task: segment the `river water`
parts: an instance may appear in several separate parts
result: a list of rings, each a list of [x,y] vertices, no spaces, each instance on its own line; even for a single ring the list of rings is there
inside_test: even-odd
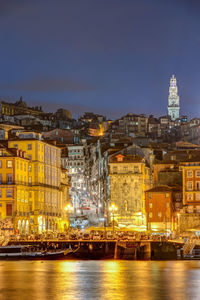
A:
[[[112,260],[108,261],[12,261],[0,261],[0,299],[4,300],[20,299],[18,300],[42,299],[53,299],[57,300],[68,299],[107,299],[111,300],[126,299],[138,299],[142,300],[167,299],[180,300],[189,299],[200,299],[200,261],[119,261]]]

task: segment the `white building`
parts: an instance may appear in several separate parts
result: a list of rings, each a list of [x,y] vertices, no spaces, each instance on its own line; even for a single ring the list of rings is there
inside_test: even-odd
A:
[[[179,102],[178,89],[176,79],[174,75],[173,74],[170,80],[169,94],[168,99],[168,114],[171,118],[173,120],[177,120],[175,119],[179,118],[180,107]]]

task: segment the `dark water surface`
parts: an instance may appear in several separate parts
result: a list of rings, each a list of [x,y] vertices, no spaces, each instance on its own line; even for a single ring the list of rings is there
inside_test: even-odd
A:
[[[188,299],[200,299],[200,261],[43,261],[24,261],[8,262],[0,261],[0,300],[25,299],[57,299],[110,299],[138,299],[142,300],[165,299],[181,300]]]

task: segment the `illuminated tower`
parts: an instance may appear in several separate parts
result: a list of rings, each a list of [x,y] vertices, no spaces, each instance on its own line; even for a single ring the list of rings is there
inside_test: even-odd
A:
[[[173,74],[170,80],[169,94],[168,99],[168,114],[171,118],[173,120],[177,120],[175,119],[179,118],[179,113],[180,109],[179,102],[178,90],[175,76]]]

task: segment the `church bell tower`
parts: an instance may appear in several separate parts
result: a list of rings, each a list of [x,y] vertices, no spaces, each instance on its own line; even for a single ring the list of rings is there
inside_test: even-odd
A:
[[[179,100],[177,84],[176,79],[174,75],[173,74],[170,80],[169,92],[168,101],[168,115],[172,118],[170,119],[175,120],[180,117],[179,116],[180,109]]]

